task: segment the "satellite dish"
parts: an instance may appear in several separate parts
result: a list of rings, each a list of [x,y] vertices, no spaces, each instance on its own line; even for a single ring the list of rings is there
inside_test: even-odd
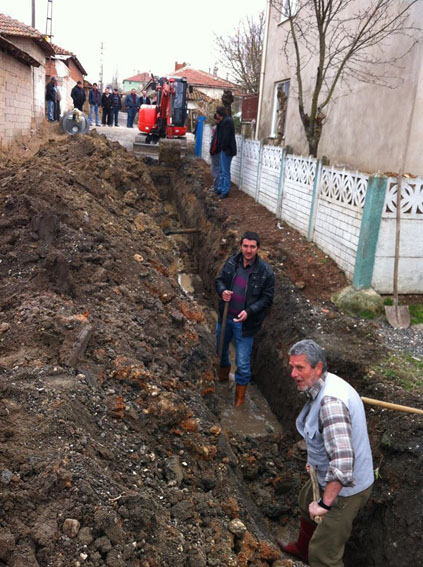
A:
[[[62,130],[70,135],[79,134],[86,134],[89,130],[89,124],[87,116],[82,112],[77,109],[69,111],[62,116],[60,123]]]

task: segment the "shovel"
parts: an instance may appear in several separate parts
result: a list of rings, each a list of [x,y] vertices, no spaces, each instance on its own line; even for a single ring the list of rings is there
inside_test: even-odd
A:
[[[394,302],[392,306],[385,306],[385,313],[388,321],[393,328],[408,328],[410,324],[409,306],[398,306],[398,279],[399,257],[400,233],[401,204],[402,182],[402,172],[399,173],[397,184],[397,199],[396,222],[395,256],[394,263],[393,289],[394,295]]]
[[[220,366],[223,349],[224,339],[226,327],[227,317],[229,305],[229,302],[225,302],[222,318],[219,345],[218,352],[218,356],[217,367],[219,368]]]

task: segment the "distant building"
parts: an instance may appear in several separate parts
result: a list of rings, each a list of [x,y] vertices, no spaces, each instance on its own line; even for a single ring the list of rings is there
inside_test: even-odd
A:
[[[211,74],[201,70],[197,70],[184,63],[184,64],[175,63],[175,70],[168,76],[186,77],[188,83],[211,99],[220,100],[223,94],[224,90],[230,89],[235,97],[239,97],[241,94],[239,87],[234,83],[219,77],[215,74]]]
[[[54,51],[51,45],[39,31],[7,16],[0,14],[0,128],[0,147],[4,148],[10,145],[16,138],[30,134],[32,129],[37,127],[45,118],[45,69],[46,57],[54,57]]]
[[[87,99],[85,105],[84,110],[89,111],[88,98],[88,90],[84,82],[84,77],[87,73],[75,54],[60,47],[52,43],[51,45],[54,51],[54,56],[49,58],[46,63],[46,81],[48,82],[52,76],[56,76],[62,99],[61,104],[62,114],[73,107],[73,102],[70,95],[72,89],[79,79],[82,81],[87,91],[86,96]]]
[[[144,73],[139,73],[131,77],[127,78],[123,80],[123,84],[122,86],[123,92],[130,92],[134,88],[138,93],[145,89],[146,85],[150,81],[151,77],[151,73],[143,72]]]

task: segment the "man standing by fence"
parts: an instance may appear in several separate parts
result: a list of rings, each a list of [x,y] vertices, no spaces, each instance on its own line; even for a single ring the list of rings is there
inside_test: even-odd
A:
[[[220,158],[220,175],[217,191],[220,200],[228,197],[231,185],[231,165],[232,159],[237,153],[237,149],[235,135],[235,129],[233,119],[227,115],[227,110],[222,106],[218,106],[215,114],[218,125],[217,148]]]

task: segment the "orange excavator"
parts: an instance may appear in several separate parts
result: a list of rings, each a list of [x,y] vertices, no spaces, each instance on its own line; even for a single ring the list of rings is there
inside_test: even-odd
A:
[[[186,146],[186,133],[187,129],[185,125],[187,114],[187,91],[192,92],[192,87],[188,87],[186,78],[174,77],[162,77],[157,82],[153,81],[150,86],[157,92],[157,99],[154,105],[142,105],[139,111],[138,127],[140,134],[134,144],[134,151],[145,155],[154,156],[159,155],[159,160],[166,147],[165,153],[173,153],[175,158],[180,157]]]

